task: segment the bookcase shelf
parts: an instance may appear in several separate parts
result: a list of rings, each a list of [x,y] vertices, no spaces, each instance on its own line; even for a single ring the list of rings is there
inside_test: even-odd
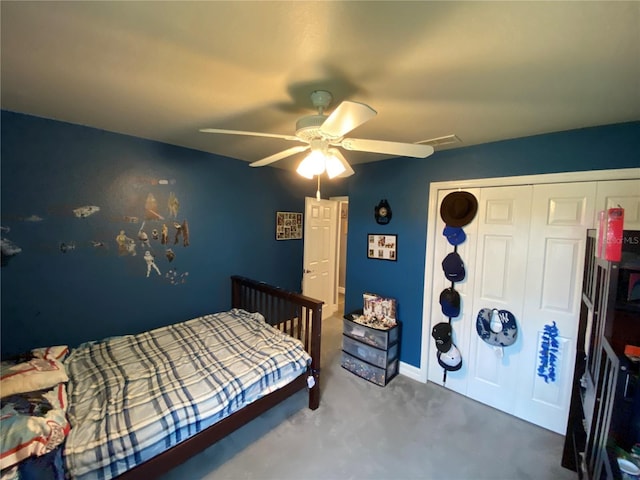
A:
[[[620,451],[629,451],[633,444],[640,441],[640,376],[637,365],[624,356],[625,345],[640,345],[640,307],[629,289],[630,278],[640,272],[640,231],[624,230],[621,262],[612,262],[595,256],[596,230],[588,230],[587,235],[585,265],[573,391],[562,462],[563,466],[578,471],[578,478],[597,479],[618,479],[622,477],[615,460]]]

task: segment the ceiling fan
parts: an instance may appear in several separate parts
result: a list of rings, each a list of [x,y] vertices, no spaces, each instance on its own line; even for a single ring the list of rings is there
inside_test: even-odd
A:
[[[297,172],[310,179],[326,170],[330,178],[351,176],[354,171],[336,146],[347,150],[367,152],[409,157],[424,158],[435,152],[431,145],[395,142],[345,137],[351,131],[373,118],[378,113],[366,104],[344,100],[328,117],[324,112],[334,98],[329,91],[317,90],[310,93],[311,101],[319,113],[302,117],[297,121],[295,135],[289,135],[209,128],[200,129],[200,132],[277,138],[306,144],[294,146],[251,163],[250,167],[261,167],[310,149],[310,155],[304,159]]]

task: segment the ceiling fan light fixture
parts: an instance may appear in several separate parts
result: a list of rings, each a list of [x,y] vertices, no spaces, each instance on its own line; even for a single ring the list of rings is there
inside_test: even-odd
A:
[[[321,151],[316,150],[312,150],[302,161],[296,170],[298,174],[306,178],[311,179],[317,175],[321,175],[325,170],[325,160],[324,156]]]
[[[330,149],[325,159],[325,165],[328,177],[332,179],[339,176],[344,173],[347,169],[343,162],[341,158],[334,153],[335,149]]]

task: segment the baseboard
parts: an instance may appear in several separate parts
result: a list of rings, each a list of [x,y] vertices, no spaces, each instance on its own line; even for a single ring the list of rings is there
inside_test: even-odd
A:
[[[399,367],[399,374],[407,377],[419,382],[423,383],[427,383],[427,377],[426,372],[424,372],[419,368],[412,365],[407,364],[403,362],[400,362]]]

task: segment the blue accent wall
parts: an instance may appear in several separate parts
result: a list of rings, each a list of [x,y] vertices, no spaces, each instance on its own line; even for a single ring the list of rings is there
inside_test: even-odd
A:
[[[420,366],[428,199],[430,182],[592,170],[640,167],[640,121],[622,124],[561,132],[439,152],[425,159],[396,159],[359,165],[349,187],[349,225],[345,308],[346,312],[362,308],[362,293],[372,292],[398,299],[398,319],[402,322],[401,339],[401,361],[416,367]],[[397,262],[366,259],[367,233],[392,233],[398,235]],[[391,222],[384,226],[376,224],[374,217],[374,207],[383,197],[388,200],[393,213]]]
[[[239,274],[299,292],[303,257],[303,240],[275,241],[275,211],[304,212],[304,196],[315,196],[316,183],[278,168],[251,169],[246,162],[132,137],[11,112],[1,112],[1,235],[22,251],[3,260],[1,271],[1,352],[4,357],[38,346],[65,344],[75,346],[80,342],[117,334],[133,333],[230,307],[230,275]],[[174,245],[176,231],[167,204],[172,191],[180,203],[176,222],[188,221],[189,245],[185,247],[182,234]],[[143,229],[150,238],[148,247],[142,246],[137,234],[146,215],[147,199],[151,193],[164,220],[146,220]],[[136,255],[120,253],[116,238],[121,229],[136,242]],[[346,194],[347,181],[323,184],[323,196]],[[75,217],[73,210],[86,205],[99,206],[100,211],[84,218]],[[152,238],[152,229],[161,230],[163,224],[169,224],[168,245]],[[153,268],[148,278],[144,252],[152,251],[161,276]],[[165,249],[171,248],[176,256],[170,263]],[[126,217],[138,217],[138,223],[127,221]]]
[[[300,291],[303,240],[275,241],[275,211],[304,211],[304,196],[315,196],[316,183],[277,168],[251,169],[246,162],[132,137],[11,112],[1,112],[1,235],[23,250],[1,266],[1,352],[4,357],[36,346],[78,343],[111,335],[133,333],[229,307],[230,274],[244,275],[297,291]],[[323,197],[349,195],[349,224],[345,310],[362,309],[362,292],[373,292],[398,299],[398,317],[402,323],[401,361],[419,367],[420,358],[429,183],[437,181],[635,167],[640,167],[640,121],[524,138],[434,153],[426,159],[397,159],[354,166],[357,173],[346,181],[323,182]],[[134,240],[142,223],[124,222],[124,216],[145,217],[145,200],[151,192],[167,220],[167,195],[173,190],[180,203],[178,221],[188,220],[191,245],[173,244],[175,230],[170,227],[170,245],[177,257],[170,263],[165,256],[165,246],[150,240],[161,275],[152,272],[147,279],[143,250],[138,244],[136,256],[119,254],[115,237],[122,228]],[[366,259],[367,233],[398,233],[398,261],[394,262]],[[384,227],[374,222],[373,209],[382,198],[388,199],[394,214],[391,223]],[[72,210],[84,205],[99,205],[100,211],[85,218],[76,218]],[[144,223],[148,234],[163,223],[150,221]],[[177,284],[172,284],[165,274],[175,268]],[[61,245],[76,245],[63,253]],[[94,247],[92,242],[104,242],[104,247]],[[167,179],[167,186],[156,183]]]

